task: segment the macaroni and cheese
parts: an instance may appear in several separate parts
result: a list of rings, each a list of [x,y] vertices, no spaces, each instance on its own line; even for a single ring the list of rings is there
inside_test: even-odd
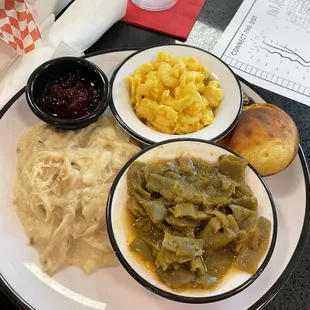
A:
[[[159,52],[155,61],[141,65],[132,75],[127,77],[126,80],[130,89],[131,101],[135,112],[138,118],[148,126],[158,131],[169,134],[185,134],[195,132],[214,122],[214,111],[220,104],[223,98],[223,93],[218,80],[209,80],[209,73],[207,68],[194,57],[176,57],[163,52]]]

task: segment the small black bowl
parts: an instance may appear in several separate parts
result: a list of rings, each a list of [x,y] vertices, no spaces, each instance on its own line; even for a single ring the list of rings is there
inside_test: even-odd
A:
[[[97,120],[107,108],[109,103],[111,94],[110,89],[109,80],[99,67],[92,63],[82,58],[70,57],[63,57],[50,60],[41,65],[32,73],[27,82],[26,87],[26,98],[29,106],[33,113],[43,121],[60,129],[69,130],[73,130],[85,127]],[[37,100],[44,92],[47,85],[70,73],[77,73],[84,79],[94,83],[96,88],[100,89],[101,93],[99,102],[92,112],[85,116],[73,119],[64,119],[49,115],[41,109],[37,104]]]

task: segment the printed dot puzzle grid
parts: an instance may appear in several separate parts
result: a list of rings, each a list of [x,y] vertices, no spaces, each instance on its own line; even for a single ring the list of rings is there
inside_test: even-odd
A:
[[[306,28],[310,26],[310,0],[291,0],[287,10],[287,16],[286,20],[290,22],[299,26],[304,27]]]
[[[301,96],[310,98],[310,55],[308,52],[310,45],[310,0],[252,0],[253,4],[227,46],[220,56],[229,65],[239,74],[243,73],[248,76],[255,77],[256,81],[258,80],[277,86],[281,93],[283,89],[289,90]]]

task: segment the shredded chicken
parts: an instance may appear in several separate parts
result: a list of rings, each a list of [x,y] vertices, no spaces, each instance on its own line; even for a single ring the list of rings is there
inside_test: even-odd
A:
[[[116,175],[121,168],[140,148],[132,143],[129,136],[122,131],[111,117],[105,117],[83,129],[76,131],[61,131],[44,124],[40,124],[28,130],[20,139],[17,150],[18,160],[18,167],[16,180],[14,186],[14,194],[13,203],[21,221],[30,240],[29,244],[35,247],[39,253],[43,269],[48,275],[53,275],[66,265],[77,265],[88,274],[99,268],[118,264],[109,243],[105,225],[105,210],[106,202],[111,185]]]

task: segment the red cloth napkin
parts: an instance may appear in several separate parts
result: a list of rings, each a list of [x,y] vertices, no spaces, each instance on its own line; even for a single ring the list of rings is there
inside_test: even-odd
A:
[[[156,31],[186,40],[187,39],[194,24],[206,0],[179,0],[175,6],[165,11],[154,12],[141,9],[128,0],[127,12],[126,15],[122,20],[123,22]]]

